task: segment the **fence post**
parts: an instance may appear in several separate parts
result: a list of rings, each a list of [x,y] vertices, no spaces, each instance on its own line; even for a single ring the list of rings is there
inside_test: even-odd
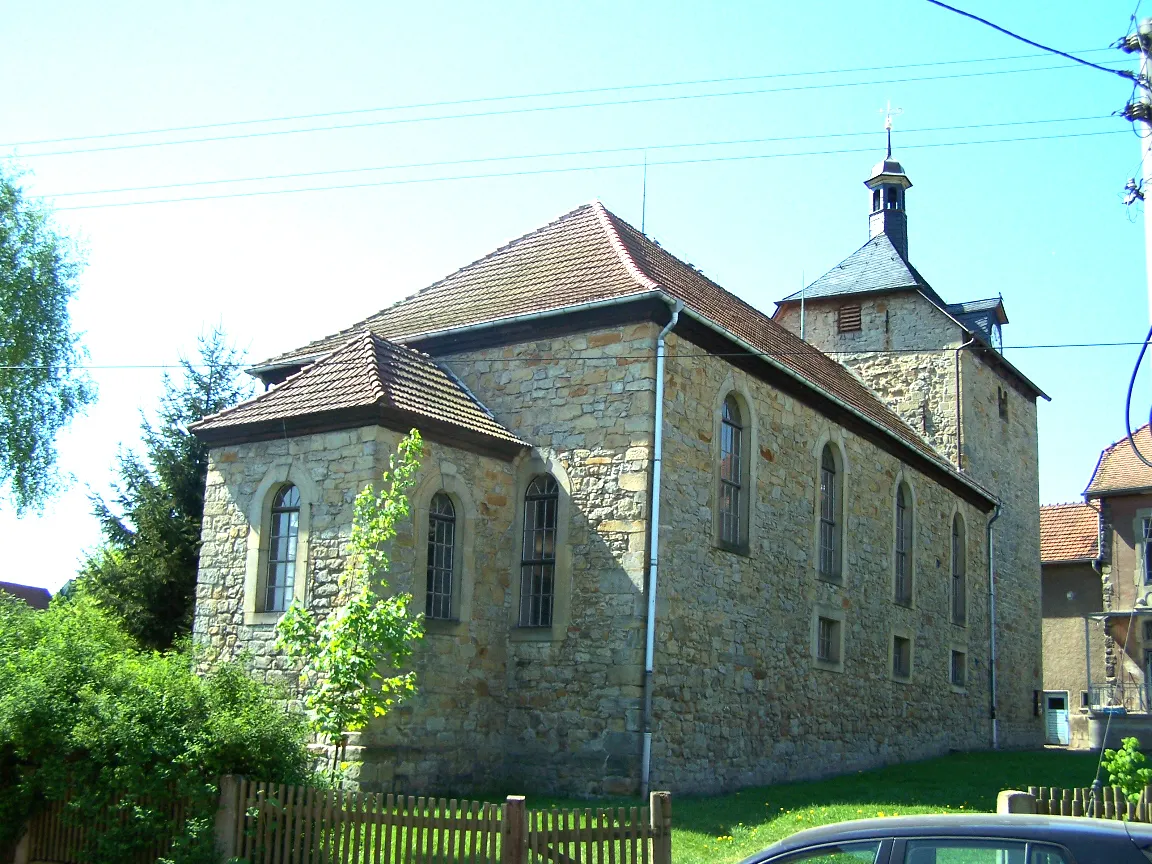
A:
[[[30,841],[31,833],[30,824],[14,848],[13,864],[28,864],[30,857]]]
[[[1033,814],[1037,813],[1037,801],[1035,796],[1029,793],[1015,790],[1003,790],[998,794],[996,814],[1021,813],[1028,813]]]
[[[220,778],[220,794],[215,823],[215,842],[220,855],[226,860],[237,856],[238,852],[236,848],[237,822],[243,815],[240,810],[239,794],[240,778],[235,775],[225,775]]]
[[[653,864],[671,864],[671,795],[668,791],[650,793],[650,828],[653,839]]]
[[[525,796],[511,795],[506,798],[502,828],[501,864],[524,864],[526,857],[526,821]]]

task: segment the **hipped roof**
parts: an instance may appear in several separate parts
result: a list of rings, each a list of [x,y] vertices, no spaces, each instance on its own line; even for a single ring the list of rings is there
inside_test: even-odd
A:
[[[1097,497],[1109,494],[1152,490],[1152,469],[1143,463],[1133,448],[1130,440],[1126,437],[1108,447],[1102,452],[1085,493],[1088,497]],[[1133,433],[1133,438],[1141,454],[1152,462],[1152,432],[1147,424]]]
[[[343,346],[270,390],[194,424],[190,428],[200,438],[211,443],[235,440],[281,437],[287,434],[289,420],[295,429],[311,420],[311,428],[338,427],[343,419],[402,427],[415,425],[432,438],[439,434],[470,439],[510,455],[527,445],[499,423],[457,379],[428,356],[380,337],[366,330],[348,337]]]
[[[767,363],[791,375],[816,392],[846,407],[894,443],[919,455],[990,504],[994,501],[988,492],[959,472],[846,368],[803,341],[660,246],[597,202],[582,206],[347,329],[261,363],[251,371],[265,374],[306,364],[334,350],[355,334],[368,333],[395,342],[414,343],[468,328],[497,325],[541,313],[560,313],[624,298],[656,297],[683,303],[686,315],[720,332],[725,338],[742,344]]]
[[[1079,503],[1043,505],[1040,510],[1041,560],[1046,563],[1055,563],[1096,559],[1099,553],[1099,511],[1091,505]]]

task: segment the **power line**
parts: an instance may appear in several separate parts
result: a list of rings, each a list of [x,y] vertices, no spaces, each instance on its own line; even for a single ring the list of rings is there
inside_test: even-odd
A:
[[[642,145],[622,147],[517,154],[351,168],[324,170],[235,178],[227,178],[127,187],[66,192],[44,192],[41,197],[57,198],[196,187],[236,183],[242,183],[371,172],[495,162],[555,158],[659,150],[730,146],[791,141],[867,136],[878,134],[874,130],[856,132],[826,133],[819,134]],[[930,127],[903,130],[902,134],[917,134],[935,132],[1045,124],[1084,122],[1113,119],[1113,115],[1097,115],[1089,117],[1060,118]]]
[[[712,357],[744,357],[749,356],[768,357],[809,356],[815,353],[831,356],[862,354],[902,355],[912,353],[952,353],[955,347],[935,347],[923,348],[889,349],[865,351],[825,351],[813,348],[800,351],[740,352],[694,352],[678,353],[668,356],[680,359],[690,359]],[[96,364],[47,366],[37,365],[0,365],[0,371],[37,371],[60,368],[101,371],[185,369],[184,364]],[[1145,344],[1139,341],[1121,341],[1116,342],[1060,343],[1044,343],[1004,346],[1004,350],[1036,350],[1128,347]],[[550,354],[547,358],[557,360],[576,360],[587,359],[601,361],[603,357],[585,357],[580,354]],[[488,357],[486,362],[503,363],[524,362],[535,358],[523,357]],[[247,369],[251,364],[219,364],[215,367],[191,364],[192,368],[203,370],[214,368]],[[619,359],[651,359],[651,353],[640,355],[619,355]],[[339,345],[319,354],[326,354],[337,349]]]
[[[585,166],[570,166],[512,171],[387,180],[283,189],[261,190],[133,201],[75,205],[54,208],[57,212],[242,198],[417,184],[544,175],[643,167],[641,162],[620,163]],[[870,148],[848,148],[800,152],[707,157],[649,162],[649,167],[718,163],[767,159],[874,152]],[[903,149],[971,146],[1053,140],[1123,134],[1129,130],[1117,130],[982,140],[978,141],[910,144],[902,145]]]
[[[1046,52],[1066,58],[1086,67],[1116,75],[1129,81],[1135,80],[1136,75],[1126,70],[1118,70],[1098,65],[1066,52],[1041,44],[998,25],[988,20],[945,3],[940,0],[926,0],[930,3],[967,18],[974,20],[1017,40]]]
[[[732,76],[681,81],[632,84],[445,100],[272,117],[216,122],[141,130],[104,133],[1,143],[0,147],[30,146],[88,140],[95,140],[283,122],[427,108],[580,95],[660,88],[696,86],[747,81],[858,73],[993,62],[1041,58],[1045,54],[1025,54],[996,57],[967,59],[801,72],[769,73],[745,76]],[[1111,52],[1109,48],[1084,49],[1081,53]]]
[[[680,94],[639,98],[516,108],[370,121],[346,124],[304,127],[194,138],[48,151],[20,155],[22,159],[130,150],[168,146],[217,142],[401,125],[572,110],[717,98],[729,98],[765,94],[889,84],[962,79],[995,75],[1029,73],[1075,68],[1066,64],[1024,69],[998,70],[864,81],[838,82],[771,88],[759,88],[699,94]]]

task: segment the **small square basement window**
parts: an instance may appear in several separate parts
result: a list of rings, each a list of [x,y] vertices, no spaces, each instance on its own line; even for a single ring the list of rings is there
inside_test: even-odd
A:
[[[858,332],[862,330],[861,304],[846,304],[839,307],[837,314],[837,328],[839,333]]]

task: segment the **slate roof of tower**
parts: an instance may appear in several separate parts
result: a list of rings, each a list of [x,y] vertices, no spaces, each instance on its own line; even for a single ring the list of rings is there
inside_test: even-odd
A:
[[[491,414],[457,379],[426,355],[384,339],[368,331],[362,331],[347,338],[344,345],[326,357],[308,366],[279,385],[247,401],[206,418],[189,426],[197,434],[349,409],[378,408],[422,417],[507,443],[527,446],[493,418]]]
[[[1091,496],[1096,496],[1125,491],[1152,489],[1152,470],[1141,461],[1126,437],[1103,450],[1085,494]],[[1133,438],[1141,453],[1152,462],[1152,429],[1148,424],[1134,431]]]
[[[1096,559],[1098,553],[1099,530],[1098,510],[1091,505],[1080,503],[1045,505],[1040,508],[1041,561],[1053,563]]]
[[[902,257],[886,234],[882,233],[872,238],[855,252],[805,288],[782,299],[780,303],[798,301],[803,297],[810,300],[836,296],[898,290],[921,290],[942,306],[943,302],[916,269]]]
[[[927,458],[990,501],[988,492],[956,471],[954,467],[842,365],[806,343],[657,244],[595,202],[580,207],[345,330],[259,364],[253,371],[260,372],[307,363],[334,350],[356,334],[370,332],[384,339],[403,342],[462,327],[495,324],[530,313],[558,310],[625,297],[663,296],[684,302],[687,313],[713,324],[748,344],[772,363],[794,374],[815,390],[846,405],[884,432]]]

